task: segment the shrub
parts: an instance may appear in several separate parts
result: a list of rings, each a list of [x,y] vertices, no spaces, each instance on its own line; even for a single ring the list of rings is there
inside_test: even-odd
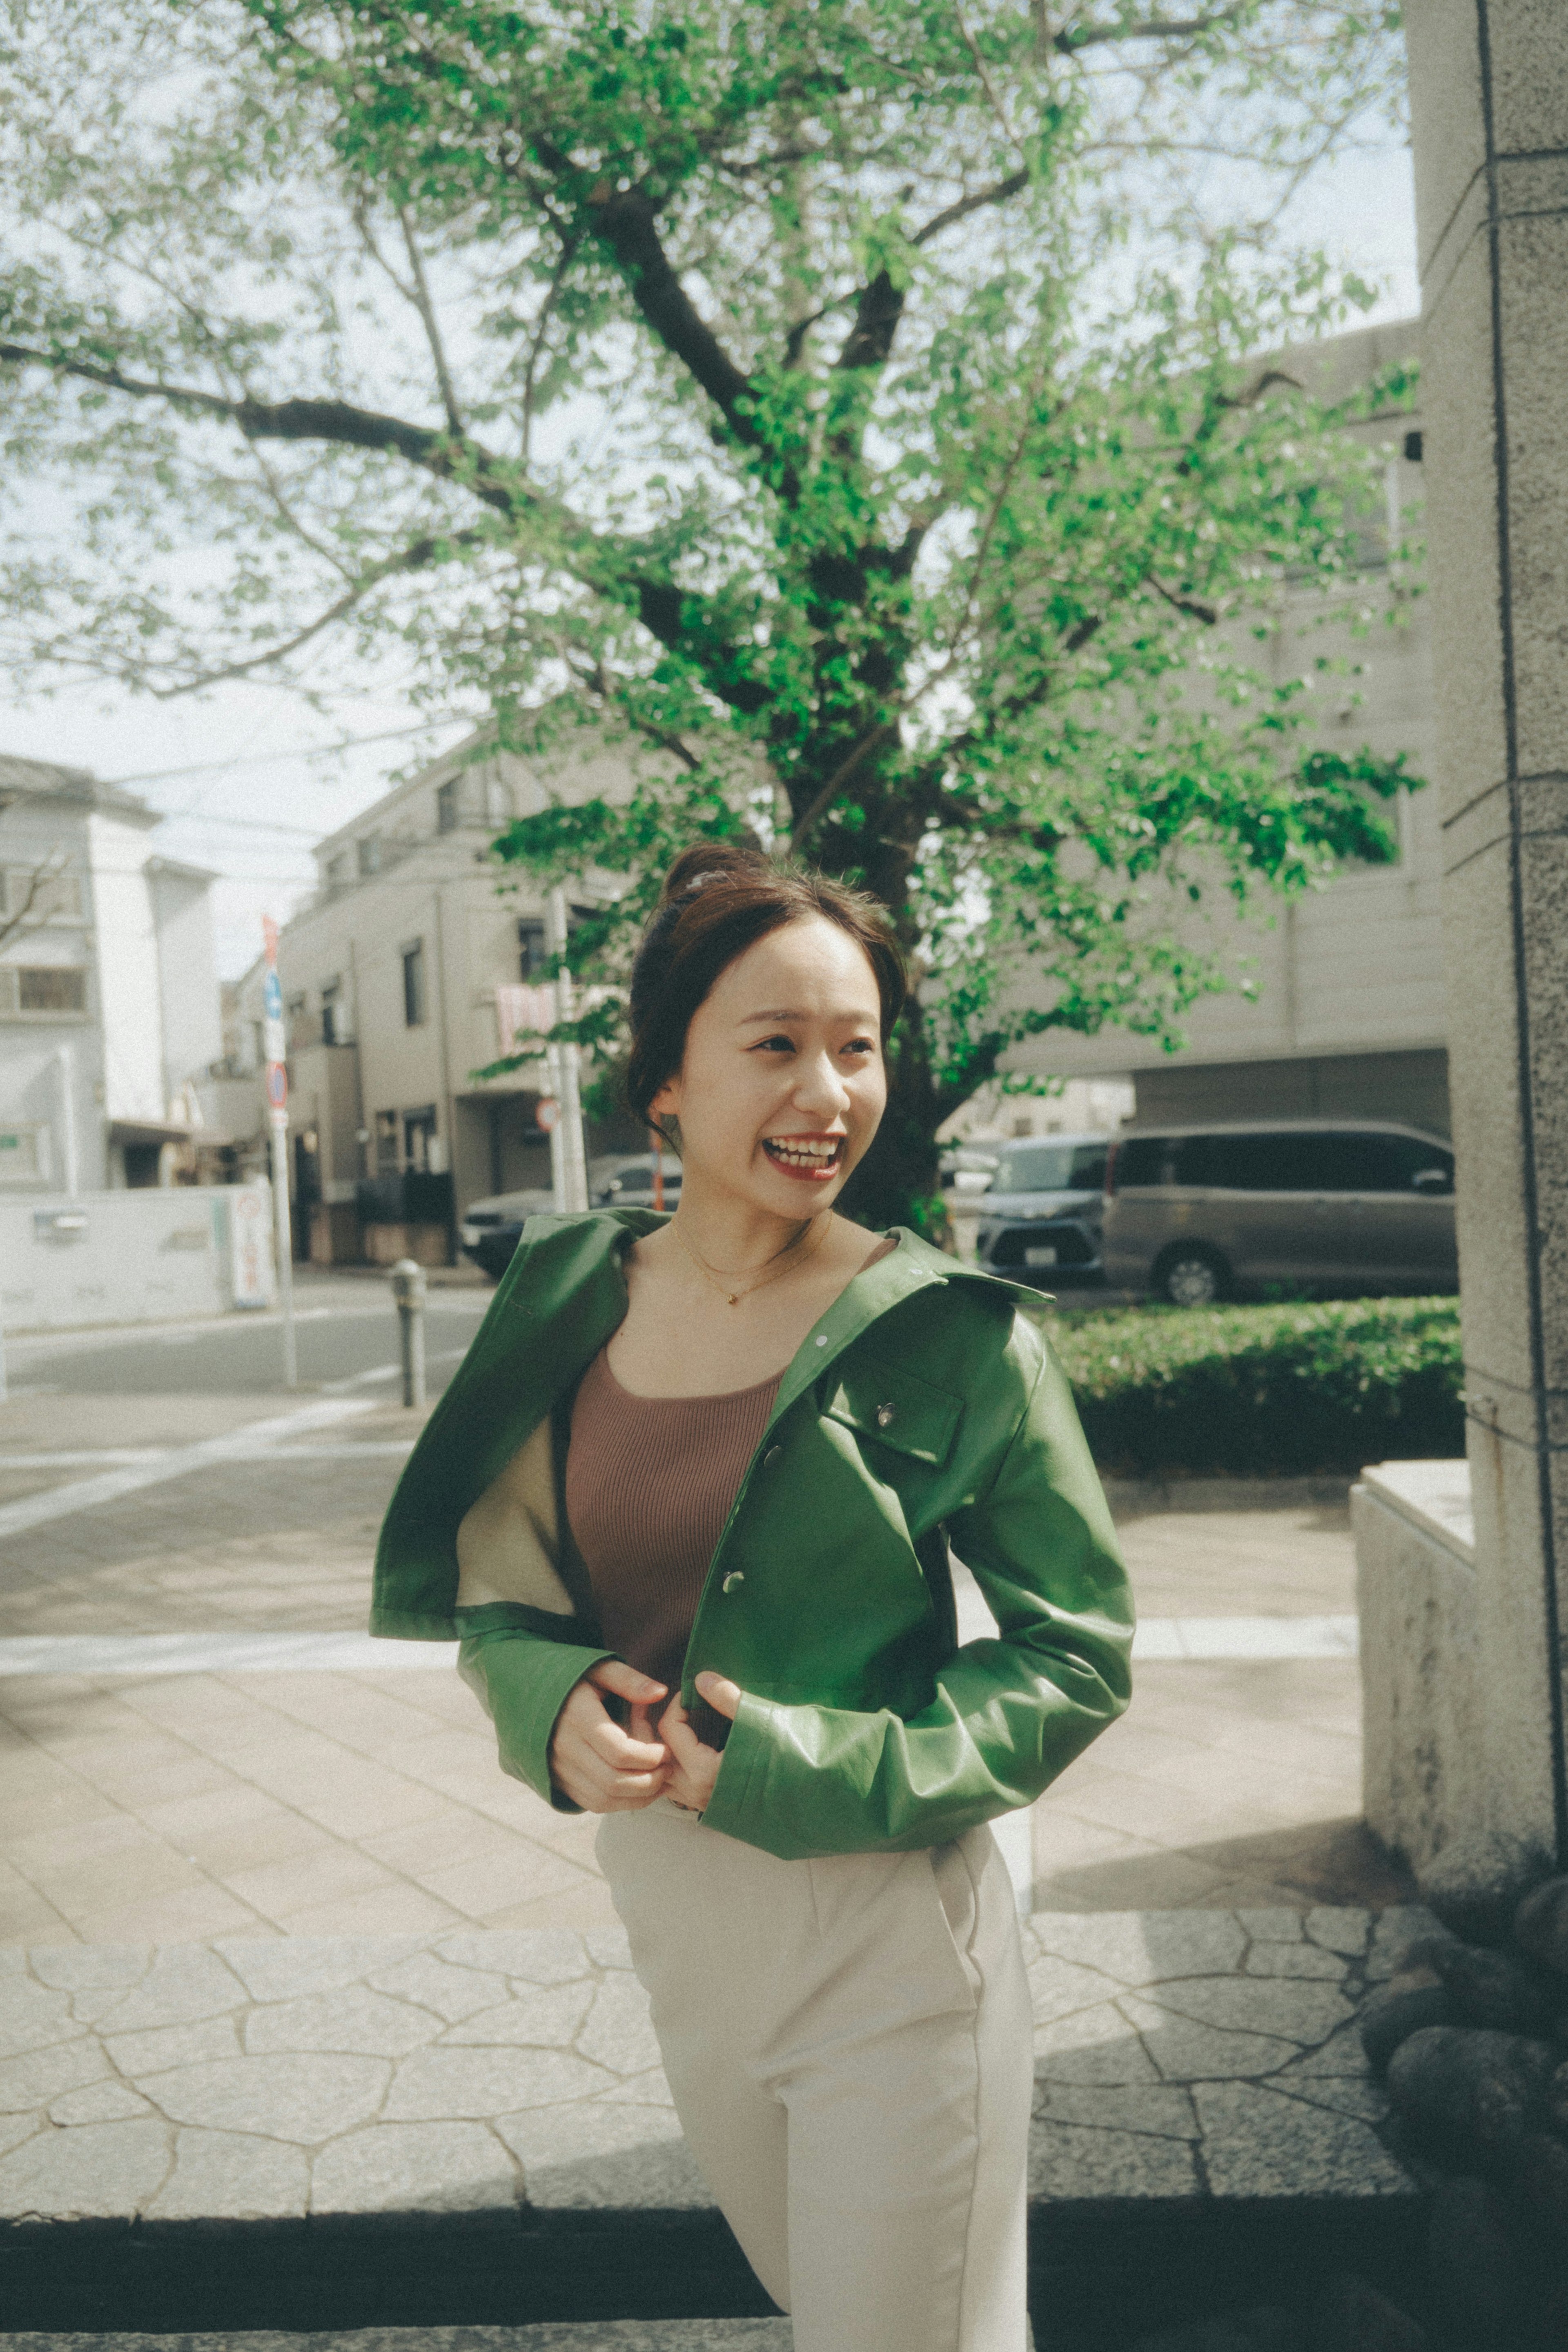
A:
[[[1351,1473],[1383,1459],[1463,1454],[1464,1431],[1458,1302],[1450,1297],[1203,1308],[1148,1307],[1049,1319],[1048,1329],[1071,1383],[1094,1458],[1103,1470],[1128,1476],[1231,1473],[1258,1475]]]

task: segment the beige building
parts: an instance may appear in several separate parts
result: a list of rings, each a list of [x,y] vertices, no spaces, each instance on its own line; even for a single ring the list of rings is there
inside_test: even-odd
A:
[[[455,1218],[469,1202],[497,1192],[549,1185],[549,1142],[535,1117],[549,1083],[541,1063],[493,1080],[474,1075],[510,1050],[514,1030],[549,1025],[550,1008],[533,999],[546,956],[546,911],[538,889],[497,869],[488,846],[507,823],[546,805],[545,786],[526,762],[507,753],[476,759],[473,737],[315,846],[319,889],[282,931],[277,958],[289,1039],[290,1180],[298,1250],[324,1262],[414,1254],[444,1260]],[[628,784],[625,765],[606,756],[553,780],[558,797],[622,796]],[[261,1051],[261,964],[238,983],[238,1050],[257,1075]],[[615,1149],[631,1139],[622,1129],[590,1129],[590,1150]],[[609,879],[588,877],[590,894]]]
[[[1343,869],[1329,886],[1282,904],[1262,893],[1255,917],[1241,922],[1224,902],[1190,937],[1218,952],[1235,978],[1251,982],[1254,996],[1232,991],[1199,1001],[1185,1018],[1187,1047],[1173,1056],[1155,1042],[1111,1030],[1085,1038],[1049,1034],[1019,1051],[1010,1066],[1070,1077],[1130,1076],[1139,1120],[1293,1116],[1389,1116],[1449,1132],[1439,904],[1441,828],[1435,790],[1401,794],[1394,809],[1400,855],[1393,866]],[[1310,674],[1322,656],[1339,657],[1352,674],[1318,674],[1311,690],[1320,725],[1301,746],[1406,754],[1413,776],[1434,773],[1433,680],[1427,601],[1390,572],[1387,545],[1403,532],[1418,534],[1423,478],[1420,419],[1404,410],[1359,424],[1354,434],[1382,455],[1386,520],[1366,547],[1366,631],[1323,627],[1319,599],[1305,593],[1283,597],[1270,639],[1254,656],[1278,683]],[[1416,352],[1418,321],[1371,327],[1287,357],[1286,363],[1325,392],[1337,394]],[[1150,910],[1162,926],[1171,920],[1169,900]]]

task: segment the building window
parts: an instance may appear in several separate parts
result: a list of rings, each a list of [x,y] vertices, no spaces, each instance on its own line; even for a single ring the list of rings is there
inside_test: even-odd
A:
[[[335,979],[321,988],[321,1040],[325,1045],[335,1045],[344,1042],[342,1014],[340,996],[340,982]]]
[[[517,935],[519,956],[519,977],[523,982],[536,984],[546,977],[549,960],[546,925],[542,919],[526,919],[517,922]]]
[[[375,1171],[379,1178],[394,1177],[400,1170],[398,1112],[390,1109],[378,1111],[375,1115]]]
[[[381,872],[382,864],[382,845],[379,833],[361,837],[357,844],[358,870],[361,877],[371,878]]]
[[[345,851],[337,854],[328,861],[326,867],[326,881],[329,891],[335,894],[348,887],[350,879],[349,854]]]
[[[16,966],[0,974],[0,1011],[12,1010],[24,1014],[83,1014],[87,1009],[87,973],[84,968],[59,966]]]
[[[426,991],[423,940],[420,940],[406,945],[402,951],[403,1003],[405,1025],[409,1027],[423,1025],[426,1019]]]
[[[407,1171],[420,1175],[436,1172],[440,1156],[437,1142],[437,1119],[434,1106],[429,1106],[403,1114],[404,1166]]]
[[[456,829],[459,822],[457,779],[448,779],[437,788],[435,797],[437,833],[445,834]]]

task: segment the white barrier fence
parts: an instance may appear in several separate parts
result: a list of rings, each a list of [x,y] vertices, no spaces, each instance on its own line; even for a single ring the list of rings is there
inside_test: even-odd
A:
[[[0,1202],[0,1328],[14,1334],[96,1325],[171,1320],[271,1306],[276,1298],[269,1187],[260,1182],[231,1187],[150,1188]]]

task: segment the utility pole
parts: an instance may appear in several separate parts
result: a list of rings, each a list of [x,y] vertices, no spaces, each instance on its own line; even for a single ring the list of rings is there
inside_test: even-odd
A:
[[[266,971],[264,981],[264,1049],[271,1139],[271,1162],[275,1238],[279,1300],[282,1315],[284,1385],[290,1390],[298,1387],[298,1362],[292,1286],[292,1254],[287,1154],[287,1085],[283,1004],[277,968],[277,926],[270,918],[263,918]]]
[[[580,1105],[580,1051],[574,1044],[560,1044],[551,1048],[559,1114],[549,1134],[557,1211],[567,1213],[586,1212],[589,1206],[586,1153]],[[560,1024],[573,1019],[574,990],[564,962],[568,935],[568,908],[564,887],[551,890],[548,904],[548,942],[552,956],[561,960],[555,985],[556,1018]]]

